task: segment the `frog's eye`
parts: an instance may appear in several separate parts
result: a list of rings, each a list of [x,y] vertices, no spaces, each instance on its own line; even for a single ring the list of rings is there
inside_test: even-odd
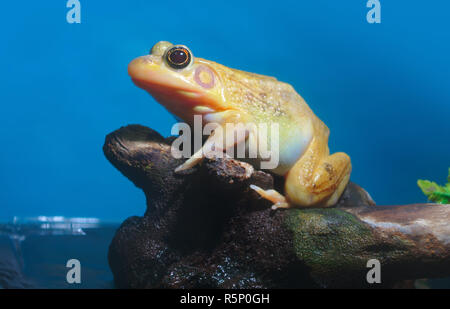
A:
[[[186,67],[190,64],[192,59],[192,55],[191,53],[186,47],[182,46],[176,46],[169,49],[166,54],[165,57],[167,64],[173,68],[178,69],[182,69]]]

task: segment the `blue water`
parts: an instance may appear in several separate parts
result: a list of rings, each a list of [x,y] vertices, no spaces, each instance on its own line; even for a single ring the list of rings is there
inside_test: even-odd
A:
[[[333,1],[329,0],[289,1],[82,1],[82,24],[67,24],[65,1],[8,1],[2,4],[0,63],[2,70],[0,78],[0,222],[16,216],[57,215],[93,217],[116,221],[145,211],[144,195],[106,161],[102,152],[102,145],[106,134],[126,124],[137,123],[149,126],[168,136],[174,119],[147,94],[133,85],[126,73],[127,63],[135,57],[146,53],[156,41],[165,40],[188,45],[195,55],[214,60],[231,67],[274,76],[293,85],[331,130],[331,151],[345,151],[351,155],[354,168],[352,179],[366,188],[379,204],[425,202],[415,183],[419,177],[444,182],[450,162],[450,25],[448,1],[382,1],[381,24],[367,24],[365,1]]]
[[[113,277],[108,265],[107,254],[109,245],[118,225],[100,222],[99,220],[91,218],[40,217],[19,219],[7,224],[0,224],[0,288],[110,288],[114,287]],[[73,264],[67,265],[73,258],[79,262],[80,282],[68,282],[67,274],[74,268]]]

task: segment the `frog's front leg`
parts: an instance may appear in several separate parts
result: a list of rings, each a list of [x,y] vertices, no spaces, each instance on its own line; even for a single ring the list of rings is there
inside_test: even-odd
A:
[[[211,154],[212,150],[212,149],[216,149],[215,144],[220,145],[218,144],[222,143],[223,137],[219,136],[220,135],[214,132],[208,138],[203,146],[187,160],[182,164],[175,169],[175,173],[176,173],[192,168],[203,160],[205,156],[205,154]]]
[[[203,145],[198,151],[182,164],[175,169],[176,173],[193,167],[198,164],[206,157],[212,157],[216,155],[220,155],[223,156],[226,151],[231,148],[238,144],[245,142],[248,137],[248,131],[242,131],[243,127],[234,127],[233,129],[228,131],[224,133],[222,129],[216,129],[208,138]]]

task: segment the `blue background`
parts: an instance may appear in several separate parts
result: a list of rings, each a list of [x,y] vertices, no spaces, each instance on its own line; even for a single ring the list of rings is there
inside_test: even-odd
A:
[[[111,166],[101,152],[105,135],[123,125],[137,123],[152,127],[167,136],[175,119],[146,93],[133,85],[127,74],[127,64],[135,57],[147,53],[154,43],[162,39],[189,46],[195,55],[220,62],[226,66],[273,76],[292,84],[331,130],[330,146],[332,151],[346,151],[352,158],[354,169],[351,179],[365,187],[379,204],[413,203],[426,201],[415,182],[421,178],[444,182],[450,162],[450,26],[448,1],[382,1],[382,24],[368,24],[366,20],[366,1],[333,1],[329,0],[289,1],[82,1],[82,24],[67,24],[66,19],[66,1],[9,1],[2,4],[0,62],[2,70],[0,85],[0,220],[5,221],[17,216],[54,215],[77,216],[93,216],[116,221],[145,211],[144,194]]]

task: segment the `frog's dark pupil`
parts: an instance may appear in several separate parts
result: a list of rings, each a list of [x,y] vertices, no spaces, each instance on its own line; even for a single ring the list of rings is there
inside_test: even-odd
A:
[[[182,50],[175,50],[175,51],[171,53],[171,61],[177,64],[180,64],[185,62],[187,58],[187,57],[186,53]]]
[[[175,68],[183,68],[189,65],[190,60],[190,56],[189,51],[183,48],[173,48],[173,49],[169,51],[167,56],[169,65],[170,65]]]

